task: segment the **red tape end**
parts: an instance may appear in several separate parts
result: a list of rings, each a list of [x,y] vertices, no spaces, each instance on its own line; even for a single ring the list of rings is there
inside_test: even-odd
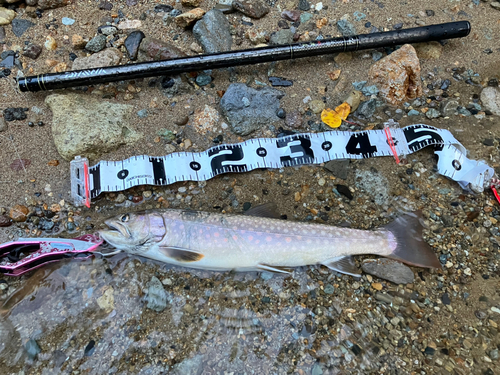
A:
[[[85,162],[84,164],[84,174],[85,194],[85,207],[86,205],[89,209],[90,207],[90,198],[89,179],[89,175],[88,166]]]
[[[500,205],[500,197],[499,193],[498,193],[496,188],[498,185],[500,181],[496,179],[493,179],[490,187],[494,195],[497,200],[497,201]]]
[[[386,133],[387,140],[395,159],[396,163],[399,164],[400,162],[395,145],[393,141],[392,135],[391,135],[389,127],[384,127],[385,135]]]

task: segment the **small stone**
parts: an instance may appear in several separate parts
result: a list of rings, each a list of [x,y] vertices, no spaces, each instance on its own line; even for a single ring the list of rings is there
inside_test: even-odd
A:
[[[89,56],[76,58],[73,62],[72,69],[75,70],[92,69],[100,67],[105,67],[109,66],[118,65],[122,57],[122,53],[116,48],[108,48],[100,52],[96,53]]]
[[[374,62],[378,61],[383,58],[383,53],[378,51],[373,51],[372,54],[372,58]]]
[[[0,227],[8,227],[12,225],[12,221],[11,218],[6,215],[0,215]]]
[[[368,259],[363,262],[362,267],[363,271],[370,274],[395,283],[398,284],[406,284],[414,282],[414,275],[411,269],[403,264],[399,262],[388,259],[384,259]]]
[[[69,4],[70,0],[38,0],[38,7],[43,10],[59,8],[59,7],[63,7]]]
[[[22,55],[28,57],[32,59],[36,59],[38,58],[42,51],[42,47],[39,45],[33,44],[29,44],[24,50]]]
[[[230,31],[231,26],[229,22],[222,12],[213,8],[205,14],[202,19],[197,22],[193,28],[193,35],[206,53],[211,53],[222,52],[231,50],[232,44],[232,37]]]
[[[22,222],[26,221],[29,211],[27,207],[22,205],[15,205],[10,211],[10,218],[15,222]]]
[[[448,293],[444,293],[441,297],[441,300],[444,305],[450,305],[451,301]]]
[[[361,91],[362,91],[363,95],[368,96],[377,95],[379,91],[376,85],[370,85],[368,86],[364,86]]]
[[[108,36],[113,35],[117,33],[117,29],[115,26],[109,25],[98,26],[98,32],[104,35]]]
[[[98,9],[103,10],[112,10],[113,6],[113,4],[107,1],[101,1],[98,6]]]
[[[498,87],[494,87],[488,86],[483,89],[481,93],[480,98],[482,102],[485,109],[489,111],[495,115],[500,116],[500,90]]]
[[[367,119],[371,118],[374,114],[376,109],[376,99],[369,99],[371,100],[361,102],[356,112],[357,116],[361,117],[362,118]]]
[[[375,296],[375,298],[379,301],[390,304],[392,303],[394,298],[392,295],[380,293],[376,293]]]
[[[291,30],[289,29],[281,29],[277,31],[272,33],[270,37],[269,44],[274,45],[289,44],[293,42],[293,34]]]
[[[325,104],[323,101],[319,100],[314,100],[309,103],[309,107],[313,113],[317,114],[321,112],[325,109]]]
[[[106,40],[107,40],[106,36],[102,34],[99,34],[93,38],[86,44],[85,49],[92,52],[98,52],[104,49],[106,45]]]
[[[71,41],[73,48],[78,49],[83,49],[87,43],[82,36],[76,34],[72,36]]]
[[[494,140],[492,138],[488,138],[483,140],[483,145],[488,146],[494,146]]]
[[[358,108],[361,101],[362,95],[361,91],[355,90],[353,90],[345,100],[346,103],[350,105],[351,111],[351,112],[355,112]]]
[[[278,117],[283,119],[286,118],[287,113],[286,112],[283,108],[279,108],[276,113],[276,114]]]
[[[313,14],[307,12],[300,14],[300,24],[307,24],[307,23],[313,16]]]
[[[142,41],[145,37],[145,35],[142,31],[138,30],[139,31],[134,31],[130,33],[127,37],[124,42],[124,45],[130,60],[136,60],[140,46],[140,45]]]
[[[429,109],[425,114],[428,119],[432,119],[437,118],[441,116],[441,113],[437,110],[433,108],[429,108]]]
[[[148,117],[148,113],[147,109],[142,109],[137,112],[137,116],[140,118],[146,118]]]
[[[288,87],[293,85],[293,81],[285,79],[286,78],[276,77],[270,76],[269,79],[270,82],[273,87]]]
[[[145,298],[147,302],[147,308],[148,308],[157,312],[161,312],[166,308],[167,304],[167,296],[162,284],[159,279],[153,276],[149,282],[147,294]]]
[[[140,45],[139,54],[143,54],[143,57],[139,56],[141,60],[167,60],[179,57],[185,57],[186,55],[182,50],[175,46],[169,43],[164,42],[160,40],[148,37],[145,37],[142,41]]]
[[[46,41],[45,41],[44,45],[47,50],[49,50],[53,51],[57,49],[57,43],[55,39],[51,36],[50,35],[46,37]]]
[[[123,30],[130,30],[139,29],[142,27],[142,23],[141,20],[137,20],[128,20],[122,21],[117,25],[118,29]]]
[[[260,0],[235,0],[232,5],[235,10],[239,11],[249,17],[256,19],[260,19],[268,13],[270,9]]]
[[[17,37],[21,37],[27,30],[35,25],[34,23],[28,20],[17,18],[15,18],[12,22],[12,31]]]
[[[299,0],[299,4],[298,6],[299,10],[306,11],[310,10],[310,3],[306,0]]]
[[[97,303],[99,307],[107,312],[111,312],[115,308],[114,301],[114,290],[111,286],[109,288],[105,290],[101,297],[97,298]]]
[[[4,118],[4,120],[8,122],[14,121],[25,120],[27,117],[27,113],[26,115],[27,108],[15,107],[10,107],[3,110]]]
[[[494,1],[495,2],[491,2],[490,5],[493,8],[497,10],[500,10],[500,2]]]
[[[291,111],[293,112],[288,112],[286,113],[285,122],[286,125],[291,128],[300,128],[302,125],[302,116],[299,111]]]
[[[178,118],[177,117],[174,121],[174,124],[181,126],[188,124],[189,118],[188,116],[183,116]]]
[[[191,125],[198,132],[202,134],[206,134],[208,132],[214,131],[220,120],[220,116],[218,111],[214,108],[207,105],[205,107],[196,111],[194,113]]]
[[[190,12],[183,13],[175,17],[175,20],[178,26],[185,28],[193,24],[197,21],[201,19],[205,13],[205,10],[204,10],[200,8],[195,8],[189,11]]]
[[[29,359],[34,360],[41,351],[41,349],[38,344],[34,339],[29,339],[31,340],[28,340],[24,347],[25,349]]]
[[[65,17],[63,17],[61,21],[63,25],[67,25],[68,26],[73,25],[75,22],[75,20],[71,18]]]
[[[422,89],[420,75],[420,64],[414,47],[406,43],[399,49],[374,64],[369,71],[369,76],[372,82],[376,83],[379,88],[381,96],[389,103],[394,105],[398,105],[422,95]]]
[[[286,20],[293,22],[297,22],[300,18],[301,12],[294,10],[286,10],[281,13],[281,17],[285,19]]]
[[[452,116],[457,114],[457,109],[459,106],[459,102],[455,100],[449,100],[442,106],[442,110],[443,116],[448,117]]]
[[[342,195],[343,195],[350,200],[354,199],[353,198],[353,196],[348,186],[340,184],[339,183],[336,187],[337,191]]]
[[[412,116],[419,116],[421,113],[418,111],[414,109],[411,109],[408,113],[407,115],[411,117]]]
[[[374,289],[379,291],[383,289],[383,287],[381,283],[372,283],[371,285],[373,289]]]
[[[157,4],[159,5],[155,5],[154,9],[153,9],[155,13],[168,13],[172,11],[173,10],[173,6],[168,4]]]
[[[352,36],[357,35],[357,32],[355,27],[352,23],[347,20],[343,19],[342,19],[337,22],[337,28],[342,35],[345,36]]]
[[[11,23],[12,21],[16,16],[16,12],[14,10],[3,8],[5,7],[0,7],[0,25],[7,25]]]
[[[335,289],[335,287],[333,285],[329,284],[327,284],[324,289],[324,291],[325,293],[330,295],[334,293]]]
[[[346,180],[348,176],[349,168],[350,161],[347,159],[343,160],[334,160],[327,162],[324,166],[325,169],[331,172],[334,176],[343,180]]]

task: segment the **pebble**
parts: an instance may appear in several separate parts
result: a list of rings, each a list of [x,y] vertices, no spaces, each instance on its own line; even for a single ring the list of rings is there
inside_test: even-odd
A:
[[[331,172],[334,176],[344,180],[346,180],[348,176],[350,161],[350,160],[345,159],[347,160],[334,160],[327,162],[324,166],[325,169]]]
[[[45,41],[44,45],[47,50],[51,50],[52,51],[56,50],[58,45],[57,44],[56,40],[51,36],[50,35],[46,37],[46,41]]]
[[[281,13],[281,17],[288,21],[295,22],[299,20],[301,15],[301,12],[294,10],[286,10]]]
[[[393,296],[388,294],[380,293],[376,292],[378,293],[375,293],[375,299],[377,299],[379,301],[391,304],[392,303],[394,298]]]
[[[105,50],[95,53],[89,56],[76,58],[73,62],[72,69],[76,70],[87,69],[91,69],[108,66],[118,65],[122,57],[122,53],[116,48],[106,48]]]
[[[273,87],[288,87],[293,85],[293,81],[285,79],[285,78],[269,76],[269,81]]]
[[[359,106],[361,102],[362,95],[361,91],[357,90],[353,90],[345,100],[346,103],[349,104],[351,109],[351,113],[356,111]]]
[[[29,44],[24,50],[22,55],[28,57],[32,59],[36,59],[38,58],[42,51],[42,47],[40,45],[34,44]]]
[[[29,339],[31,340],[28,340],[24,347],[25,349],[29,359],[34,360],[41,351],[41,349],[38,344],[34,339]]]
[[[325,108],[325,103],[321,100],[313,100],[309,103],[309,107],[313,113],[317,114],[322,112]]]
[[[163,311],[167,306],[167,296],[162,284],[159,279],[153,276],[150,281],[145,299],[147,303],[147,308],[148,308],[154,311],[159,312]]]
[[[291,30],[289,29],[281,29],[277,31],[272,33],[268,42],[272,45],[274,45],[289,44],[293,42],[293,34]]]
[[[374,99],[369,99],[371,100],[361,102],[356,112],[357,116],[358,116],[362,118],[367,119],[371,118],[374,114],[376,109],[376,100]]]
[[[12,221],[11,218],[6,215],[0,215],[0,227],[8,227],[12,225]]]
[[[379,91],[376,85],[371,85],[369,86],[364,86],[361,91],[366,96],[377,95]]]
[[[429,108],[429,109],[425,114],[428,119],[432,119],[437,118],[441,116],[441,113],[437,110],[433,108]]]
[[[212,82],[212,78],[210,75],[204,74],[199,74],[196,78],[195,80],[198,85],[201,86],[205,86],[211,83]]]
[[[205,134],[208,132],[214,131],[220,120],[220,116],[218,111],[214,108],[208,105],[203,106],[205,107],[199,109],[195,111],[194,116],[193,114],[191,125],[197,132],[201,134]]]
[[[227,51],[231,50],[232,44],[232,37],[230,31],[231,26],[229,22],[222,12],[213,8],[205,14],[202,19],[197,22],[193,28],[193,34],[195,38],[202,47],[205,53],[213,53]]]
[[[459,106],[459,102],[455,100],[450,100],[446,102],[443,104],[442,109],[443,116],[448,117],[452,116],[456,114],[457,114],[457,109]]]
[[[22,205],[15,205],[10,211],[10,218],[15,222],[22,222],[26,221],[29,211],[27,207]]]
[[[21,37],[27,30],[35,25],[34,23],[28,20],[23,19],[19,18],[15,18],[12,22],[12,31],[17,37]]]
[[[142,109],[137,112],[137,116],[141,118],[147,118],[148,116],[148,110],[146,109]]]
[[[287,114],[285,110],[283,108],[279,108],[276,113],[276,115],[280,118],[285,119]]]
[[[9,25],[16,16],[16,12],[14,10],[5,8],[4,7],[0,7],[0,26],[3,25]]]
[[[63,17],[61,21],[63,25],[67,25],[68,26],[73,25],[75,22],[75,20],[71,18],[65,17]]]
[[[347,20],[343,19],[342,19],[337,22],[337,28],[342,35],[345,36],[352,36],[357,35],[357,32],[355,27],[352,23]]]
[[[500,116],[500,89],[497,87],[488,86],[483,89],[480,95],[481,102],[482,102],[485,109],[489,111],[495,115]]]
[[[270,9],[260,0],[235,0],[232,5],[235,10],[239,11],[245,15],[252,18],[256,19],[260,19],[268,13]]]
[[[153,9],[153,10],[155,13],[159,13],[163,12],[168,13],[172,11],[173,10],[173,6],[168,4],[157,4]]]
[[[366,14],[363,13],[358,11],[355,11],[354,13],[354,17],[355,21],[359,21],[358,22],[366,18]]]
[[[86,44],[85,49],[92,52],[98,52],[104,49],[106,45],[106,36],[102,34],[99,34],[93,38]]]
[[[329,284],[327,284],[324,289],[324,291],[325,293],[330,295],[334,293],[335,289],[335,287],[333,285]]]
[[[383,58],[383,53],[378,51],[373,51],[372,53],[372,57],[373,61],[378,61]]]
[[[300,23],[305,25],[313,16],[313,14],[305,12],[300,15]]]
[[[97,299],[97,303],[99,307],[107,312],[111,312],[115,308],[114,301],[114,288],[110,287],[104,291],[102,295],[98,298]]]
[[[178,26],[185,28],[193,24],[197,21],[201,19],[205,13],[205,10],[204,10],[200,8],[196,8],[181,14],[175,17],[175,22],[176,22]]]
[[[298,6],[299,10],[306,11],[310,10],[310,3],[306,0],[299,0],[299,2]]]
[[[493,2],[492,3],[491,1],[490,6],[493,8],[497,10],[500,10],[500,2],[496,1]]]
[[[271,87],[263,87],[257,90],[242,83],[233,83],[228,88],[220,102],[220,106],[223,114],[228,120],[234,133],[240,135],[247,135],[260,128],[271,124],[279,119],[275,114],[280,106],[279,98],[283,97],[284,93]],[[247,98],[247,103],[243,100]]]
[[[302,116],[300,112],[298,111],[291,111],[293,112],[288,112],[286,113],[285,122],[286,125],[291,128],[300,128],[302,125]]]
[[[3,110],[4,118],[4,120],[8,122],[21,120],[25,120],[27,117],[26,111],[28,111],[28,109],[27,108],[15,107],[9,107]]]
[[[413,283],[414,279],[414,275],[411,269],[400,262],[388,259],[368,259],[363,262],[362,267],[363,271],[370,274],[392,282],[398,284],[404,284]]]
[[[415,45],[415,49],[417,53],[418,58],[423,59],[438,59],[440,58],[443,51],[443,47],[440,43],[433,41],[435,42],[421,43]]]
[[[117,29],[115,26],[109,25],[98,26],[98,33],[108,36],[116,34],[118,30]]]
[[[140,46],[141,42],[145,37],[145,35],[142,31],[138,30],[130,33],[127,37],[124,42],[124,46],[127,52],[128,56],[130,60],[136,60]]]
[[[344,196],[350,200],[354,199],[353,198],[352,192],[350,190],[348,186],[340,184],[337,184],[336,187],[337,192]]]
[[[122,30],[126,30],[139,29],[142,27],[142,22],[139,20],[124,20],[126,21],[122,21],[117,25],[118,29]]]
[[[414,109],[412,109],[408,112],[408,116],[419,116],[421,113],[418,111]]]

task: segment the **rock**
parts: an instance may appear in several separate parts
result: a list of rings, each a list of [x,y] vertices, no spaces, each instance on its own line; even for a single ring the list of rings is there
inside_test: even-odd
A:
[[[93,38],[86,44],[85,49],[92,52],[98,52],[104,49],[106,45],[106,39],[107,41],[106,35],[100,34],[99,34]]]
[[[43,10],[52,9],[53,9],[65,6],[69,4],[70,0],[38,0],[38,7]]]
[[[378,259],[367,259],[363,261],[362,267],[363,271],[367,273],[381,278],[392,282],[396,284],[406,284],[414,282],[414,275],[411,269],[403,264],[399,262],[388,259],[380,258]]]
[[[322,112],[325,108],[325,103],[321,100],[313,100],[309,103],[309,107],[313,113],[317,114]]]
[[[356,112],[357,116],[362,118],[367,119],[371,118],[375,112],[376,108],[376,100],[374,99],[369,99],[371,100],[361,102]]]
[[[63,17],[61,21],[63,25],[71,26],[72,25],[75,23],[75,20],[71,18],[67,17]]]
[[[124,45],[130,60],[136,60],[140,46],[141,42],[145,38],[145,34],[141,31],[137,30],[139,31],[134,31],[130,33],[127,37],[124,42]]]
[[[327,162],[324,166],[325,169],[329,171],[336,177],[341,179],[346,180],[348,176],[350,160],[346,159],[344,160],[334,160]]]
[[[228,14],[234,12],[234,10],[232,6],[232,2],[229,4],[222,4],[220,3],[215,5],[213,9],[216,9],[220,11],[225,14]]]
[[[347,20],[342,19],[337,22],[337,28],[342,35],[345,36],[352,36],[357,34],[356,28],[355,27],[352,23]]]
[[[12,20],[12,31],[17,37],[21,37],[28,29],[35,25],[34,23],[28,20],[17,18],[16,18]]]
[[[307,12],[300,14],[300,23],[304,25],[313,17],[313,14]]]
[[[420,75],[420,64],[415,49],[410,44],[406,44],[399,49],[375,63],[369,70],[369,76],[372,81],[377,84],[381,95],[389,104],[398,105],[422,95],[422,89]]]
[[[452,116],[457,114],[457,109],[459,106],[459,102],[455,100],[450,100],[442,104],[442,110],[443,116],[448,117]]]
[[[8,122],[21,120],[25,120],[27,117],[26,111],[28,110],[27,108],[15,107],[9,107],[3,110],[4,117],[4,120]]]
[[[56,40],[51,36],[50,35],[46,37],[46,41],[45,41],[44,45],[47,50],[55,51],[56,50],[58,45],[57,44]]]
[[[436,59],[440,58],[441,55],[443,50],[443,46],[438,42],[434,41],[426,43],[419,43],[414,46],[417,53],[418,58],[421,59]]]
[[[115,309],[114,300],[114,288],[110,287],[104,291],[101,297],[97,298],[97,303],[100,308],[106,312],[110,312]]]
[[[195,111],[191,124],[196,131],[202,134],[205,134],[210,131],[214,131],[219,122],[220,118],[219,113],[215,108],[205,105],[204,109],[200,109]]]
[[[98,33],[102,34],[107,36],[116,34],[118,30],[117,29],[115,26],[109,25],[98,26]]]
[[[191,85],[188,83],[183,81],[180,76],[175,76],[173,77],[164,77],[161,82],[163,94],[169,97],[172,97],[177,94],[188,93],[191,89]]]
[[[79,35],[75,35],[77,34],[73,35],[71,41],[73,48],[78,49],[83,49],[87,43],[87,42],[84,38]]]
[[[181,0],[181,4],[184,6],[194,7],[198,7],[202,2],[204,0]]]
[[[500,10],[500,2],[496,1],[493,2],[492,3],[491,1],[490,6],[493,8],[497,10]]]
[[[185,28],[191,25],[197,21],[202,18],[205,13],[206,12],[202,9],[200,8],[196,8],[189,11],[190,12],[183,13],[175,17],[175,20],[178,26]]]
[[[427,112],[425,114],[428,119],[432,119],[437,118],[441,116],[441,113],[437,110],[433,108],[429,108]]]
[[[293,22],[297,22],[300,18],[301,14],[302,13],[296,10],[286,10],[281,13],[281,17],[285,19],[286,20]]]
[[[187,374],[194,375],[199,375],[203,372],[204,366],[203,359],[203,355],[199,354],[191,358],[185,358],[182,362],[175,364],[172,368],[171,375],[183,375]]]
[[[184,52],[172,44],[160,41],[160,40],[148,37],[145,37],[142,41],[140,45],[139,52],[139,59],[148,61],[153,60],[166,60],[178,57],[183,57],[187,55]]]
[[[351,112],[355,112],[359,106],[359,105],[361,101],[362,94],[361,91],[355,90],[353,90],[345,100],[346,103],[350,105],[351,109]]]
[[[306,11],[310,10],[310,3],[306,0],[299,0],[299,2],[298,6],[299,10]]]
[[[28,356],[29,359],[34,360],[41,351],[41,349],[37,343],[34,339],[29,339],[31,340],[28,340],[24,347]]]
[[[163,13],[161,12],[167,13],[171,12],[173,10],[173,6],[168,4],[159,4],[154,7],[154,12],[157,13]],[[184,6],[184,3],[183,4]]]
[[[12,225],[12,221],[10,217],[6,215],[0,215],[0,227],[8,227]]]
[[[0,7],[0,25],[7,25],[11,23],[12,21],[16,16],[16,12],[14,10],[3,8],[5,7]]]
[[[288,112],[286,113],[285,122],[286,125],[291,128],[300,128],[302,125],[302,116],[300,112],[298,111],[291,111],[293,112]]]
[[[42,47],[39,45],[33,44],[29,44],[24,50],[22,55],[28,57],[32,59],[36,59],[38,58],[42,51]]]
[[[412,109],[406,114],[411,117],[412,116],[419,116],[421,113],[418,111],[414,109]]]
[[[232,5],[235,10],[239,11],[245,15],[252,18],[256,19],[260,19],[268,13],[270,9],[260,0],[235,0]]]
[[[205,86],[212,82],[212,78],[210,75],[204,74],[198,74],[198,75],[195,80],[196,84],[198,84],[200,87]]]
[[[261,31],[250,29],[246,31],[245,36],[245,37],[249,39],[251,43],[255,45],[262,44],[267,42],[267,32],[265,31]]]
[[[162,284],[160,280],[153,276],[148,284],[148,290],[145,299],[147,302],[147,308],[151,309],[157,312],[161,312],[166,308],[167,304],[167,296]]]
[[[364,195],[368,196],[378,205],[382,206],[388,203],[390,199],[389,188],[390,184],[388,180],[382,175],[376,171],[370,170],[363,171],[359,169],[355,171],[355,186],[359,189],[364,192]]]
[[[214,9],[212,9],[205,14],[202,19],[197,22],[193,28],[193,35],[206,53],[213,53],[227,51],[231,51],[232,41],[232,37],[230,31],[231,26],[229,22],[221,11]]]
[[[22,222],[26,221],[29,211],[27,207],[22,205],[15,205],[10,211],[10,218],[15,222]]]
[[[492,87],[490,86],[483,89],[481,93],[480,98],[485,108],[495,115],[500,116],[500,89],[497,87]]]
[[[87,95],[73,94],[62,95],[55,94],[47,97],[45,101],[53,111],[52,133],[57,150],[67,161],[71,160],[77,155],[83,155],[90,158],[97,158],[102,154],[113,150],[124,144],[133,144],[143,136],[136,132],[132,125],[132,116],[133,106],[104,101]]]
[[[73,63],[72,68],[73,70],[90,69],[101,67],[109,66],[118,65],[122,57],[122,53],[118,49],[114,48],[108,48],[101,52],[99,52],[87,57],[76,58]]]
[[[270,37],[269,43],[273,45],[288,44],[292,43],[293,41],[293,34],[291,30],[289,29],[282,29],[272,33]]]
[[[235,83],[230,85],[220,102],[220,105],[223,113],[227,118],[234,133],[240,135],[247,135],[260,128],[279,120],[276,113],[280,105],[279,99],[285,96],[283,92],[266,86],[260,89],[254,89],[242,83]]]
[[[361,91],[362,91],[363,95],[367,96],[368,97],[373,95],[377,95],[379,91],[376,85],[370,85],[368,86],[364,86]]]
[[[126,21],[122,21],[117,25],[119,30],[128,30],[139,29],[142,27],[142,23],[141,20],[124,20]]]

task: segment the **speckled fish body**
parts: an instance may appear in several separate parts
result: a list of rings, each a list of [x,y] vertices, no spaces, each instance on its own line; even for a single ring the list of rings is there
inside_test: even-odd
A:
[[[103,238],[118,249],[157,260],[183,266],[214,270],[279,270],[285,267],[293,267],[316,264],[323,264],[337,270],[336,263],[352,255],[370,254],[388,256],[395,253],[398,245],[396,235],[389,230],[370,231],[336,227],[321,224],[294,222],[264,217],[225,214],[165,209],[126,214],[105,222],[112,229],[100,232]],[[344,267],[340,267],[341,272],[355,274]]]

